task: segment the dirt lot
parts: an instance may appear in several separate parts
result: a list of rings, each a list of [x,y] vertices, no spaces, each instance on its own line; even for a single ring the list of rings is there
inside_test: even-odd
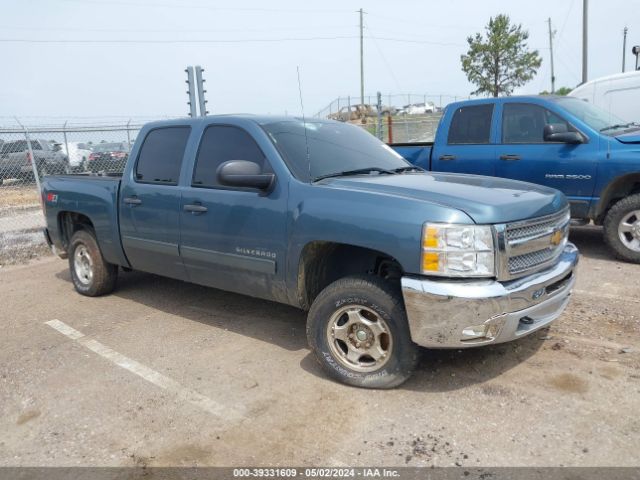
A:
[[[0,270],[0,297],[2,304],[0,350],[0,465],[292,465],[499,466],[503,465],[640,466],[640,420],[637,414],[640,404],[640,266],[614,261],[601,244],[599,229],[583,228],[572,231],[572,237],[582,251],[578,285],[568,311],[549,329],[514,343],[468,351],[426,352],[415,378],[394,391],[365,391],[327,381],[306,348],[304,314],[292,308],[139,273],[122,274],[118,289],[112,296],[90,300],[74,293],[64,261],[49,258],[24,266],[5,267]]]

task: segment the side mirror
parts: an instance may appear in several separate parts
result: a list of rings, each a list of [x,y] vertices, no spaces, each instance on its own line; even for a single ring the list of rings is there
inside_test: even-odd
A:
[[[555,142],[573,144],[579,144],[584,142],[583,138],[578,132],[568,131],[566,124],[557,123],[544,125],[543,136],[545,142]]]
[[[261,168],[257,163],[243,160],[231,160],[220,165],[217,170],[217,178],[219,183],[226,186],[252,188],[263,190],[269,189],[275,180],[275,175],[272,173],[262,173]]]

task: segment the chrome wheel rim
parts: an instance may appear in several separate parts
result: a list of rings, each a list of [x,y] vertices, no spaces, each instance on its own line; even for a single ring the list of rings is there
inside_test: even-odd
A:
[[[625,215],[619,223],[618,230],[619,237],[624,246],[629,249],[636,252],[640,252],[640,210],[634,210]]]
[[[378,370],[388,362],[393,348],[393,340],[390,329],[382,317],[370,308],[358,305],[350,305],[339,308],[331,317],[327,326],[327,340],[332,354],[342,365],[352,370],[360,372],[370,372]]]
[[[87,285],[91,283],[93,276],[93,262],[85,245],[79,245],[76,249],[74,255],[74,268],[77,278],[83,285]]]

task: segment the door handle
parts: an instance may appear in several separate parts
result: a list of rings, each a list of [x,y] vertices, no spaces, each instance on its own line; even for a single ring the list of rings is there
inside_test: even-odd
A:
[[[522,158],[518,155],[512,154],[507,154],[503,155],[500,155],[500,159],[502,160],[511,161],[515,160],[519,160]]]
[[[125,197],[123,201],[124,203],[133,207],[134,206],[136,206],[142,204],[142,200],[134,196],[132,197]]]
[[[445,154],[446,155],[441,155],[439,158],[439,160],[446,161],[455,160],[456,158],[456,156],[455,155]]]
[[[199,204],[186,204],[182,207],[184,211],[190,212],[193,214],[200,214],[204,213],[208,211],[207,207],[204,206]]]

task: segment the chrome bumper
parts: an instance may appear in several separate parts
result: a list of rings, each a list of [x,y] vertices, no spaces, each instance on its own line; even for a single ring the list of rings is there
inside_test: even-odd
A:
[[[412,339],[416,344],[430,348],[462,348],[510,341],[531,333],[549,324],[561,315],[568,303],[576,278],[575,270],[579,256],[577,248],[569,242],[554,267],[531,275],[507,282],[500,282],[493,280],[457,280],[449,279],[435,280],[422,277],[403,277],[401,283]]]

